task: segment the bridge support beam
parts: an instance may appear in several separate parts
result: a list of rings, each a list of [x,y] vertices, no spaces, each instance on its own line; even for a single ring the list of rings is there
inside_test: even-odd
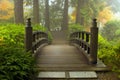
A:
[[[25,32],[25,47],[27,52],[30,51],[32,52],[32,33],[31,20],[32,19],[28,18],[26,23]]]
[[[91,27],[91,32],[90,45],[90,63],[95,64],[97,63],[97,57],[98,43],[98,29],[96,19],[94,19],[93,22],[93,27]]]

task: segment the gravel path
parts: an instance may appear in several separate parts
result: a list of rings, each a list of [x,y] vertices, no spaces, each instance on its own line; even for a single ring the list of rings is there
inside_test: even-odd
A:
[[[117,74],[113,72],[97,72],[99,80],[116,80],[120,80],[120,79],[118,79]]]

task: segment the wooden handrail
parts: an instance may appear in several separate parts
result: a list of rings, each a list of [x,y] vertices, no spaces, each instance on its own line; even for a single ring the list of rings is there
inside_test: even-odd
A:
[[[47,33],[39,31],[34,31],[32,37],[33,35],[32,48],[32,52],[35,53],[35,50],[36,52],[39,47],[40,46],[45,43],[48,43],[48,37]]]
[[[80,48],[81,48],[87,52],[88,55],[89,53],[88,49],[89,50],[88,48],[90,48],[90,41],[89,43],[90,39],[90,33],[89,32],[81,31],[79,32],[75,32],[71,34],[70,35],[70,42],[73,43],[79,44]]]
[[[48,34],[44,32],[40,31],[34,31],[33,33],[33,30],[31,26],[31,19],[29,19],[31,18],[27,19],[27,22],[25,30],[25,46],[27,53],[29,51],[33,53],[35,53],[42,44],[47,43],[48,43]]]
[[[95,64],[97,63],[97,54],[98,40],[98,31],[96,19],[94,19],[93,22],[93,27],[91,27],[91,31],[89,32],[83,31],[75,32],[71,33],[69,39],[70,37],[70,43],[78,44],[80,49],[82,50],[82,51],[87,57],[90,63]]]

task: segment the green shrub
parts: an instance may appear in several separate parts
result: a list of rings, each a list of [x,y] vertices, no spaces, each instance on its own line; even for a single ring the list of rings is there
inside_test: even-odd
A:
[[[37,73],[34,67],[35,64],[34,59],[31,54],[32,53],[26,53],[24,47],[24,39],[25,29],[25,25],[18,24],[20,25],[12,24],[4,24],[0,23],[0,80],[33,80],[34,75]],[[33,25],[33,30],[37,30],[44,31],[46,30],[44,27],[36,25]]]
[[[69,27],[69,33],[77,31],[82,31],[83,30],[83,26],[82,26],[78,24],[70,24]]]
[[[24,25],[20,25],[19,23],[19,25],[11,24],[3,24],[1,25],[0,26],[0,31],[1,29],[0,34],[0,38],[2,39],[1,43],[2,42],[1,44],[7,44],[9,46],[14,46],[23,48],[24,44],[24,33],[25,29],[24,31]]]
[[[118,20],[110,20],[112,21],[108,21],[105,25],[101,31],[103,37],[105,37],[108,41],[112,41],[117,39],[118,40],[120,36],[120,21]]]
[[[14,47],[14,45],[18,47],[22,47],[23,49],[24,45],[24,41],[25,29],[25,25],[19,24],[20,25],[12,24],[4,24],[0,23],[0,31],[1,29],[0,34],[0,45],[4,43],[11,45],[13,45]],[[46,28],[42,26],[38,25],[32,25],[33,29],[33,31],[36,31],[37,30],[46,32]],[[50,35],[50,33],[48,34]],[[52,36],[48,36],[50,37]]]
[[[37,25],[32,25],[34,31],[38,31],[39,30],[45,32],[46,32],[47,28],[43,26],[36,24]]]
[[[32,76],[33,77],[35,73],[34,64],[34,59],[30,53],[25,53],[27,52],[23,51],[23,49],[12,47],[8,47],[8,48],[4,46],[5,47],[0,47],[0,80],[32,80]]]
[[[98,44],[99,42],[98,54],[98,56],[107,66],[111,67],[112,70],[119,73],[120,76],[120,64],[119,66],[120,60],[120,43],[117,43],[113,45],[113,42],[109,42],[101,36],[99,35]]]
[[[53,39],[53,38],[52,34],[49,32],[48,31],[48,35],[49,43],[51,43]]]

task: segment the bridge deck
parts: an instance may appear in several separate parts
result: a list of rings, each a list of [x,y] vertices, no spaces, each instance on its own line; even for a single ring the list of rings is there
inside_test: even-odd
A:
[[[39,54],[37,59],[37,63],[39,70],[46,71],[66,71],[70,70],[68,71],[84,70],[99,70],[97,71],[101,70],[101,66],[103,71],[104,70],[103,65],[106,68],[100,61],[99,64],[95,65],[92,65],[88,64],[87,59],[85,57],[76,47],[65,44],[63,46],[63,44],[61,45],[50,45],[43,48]]]

